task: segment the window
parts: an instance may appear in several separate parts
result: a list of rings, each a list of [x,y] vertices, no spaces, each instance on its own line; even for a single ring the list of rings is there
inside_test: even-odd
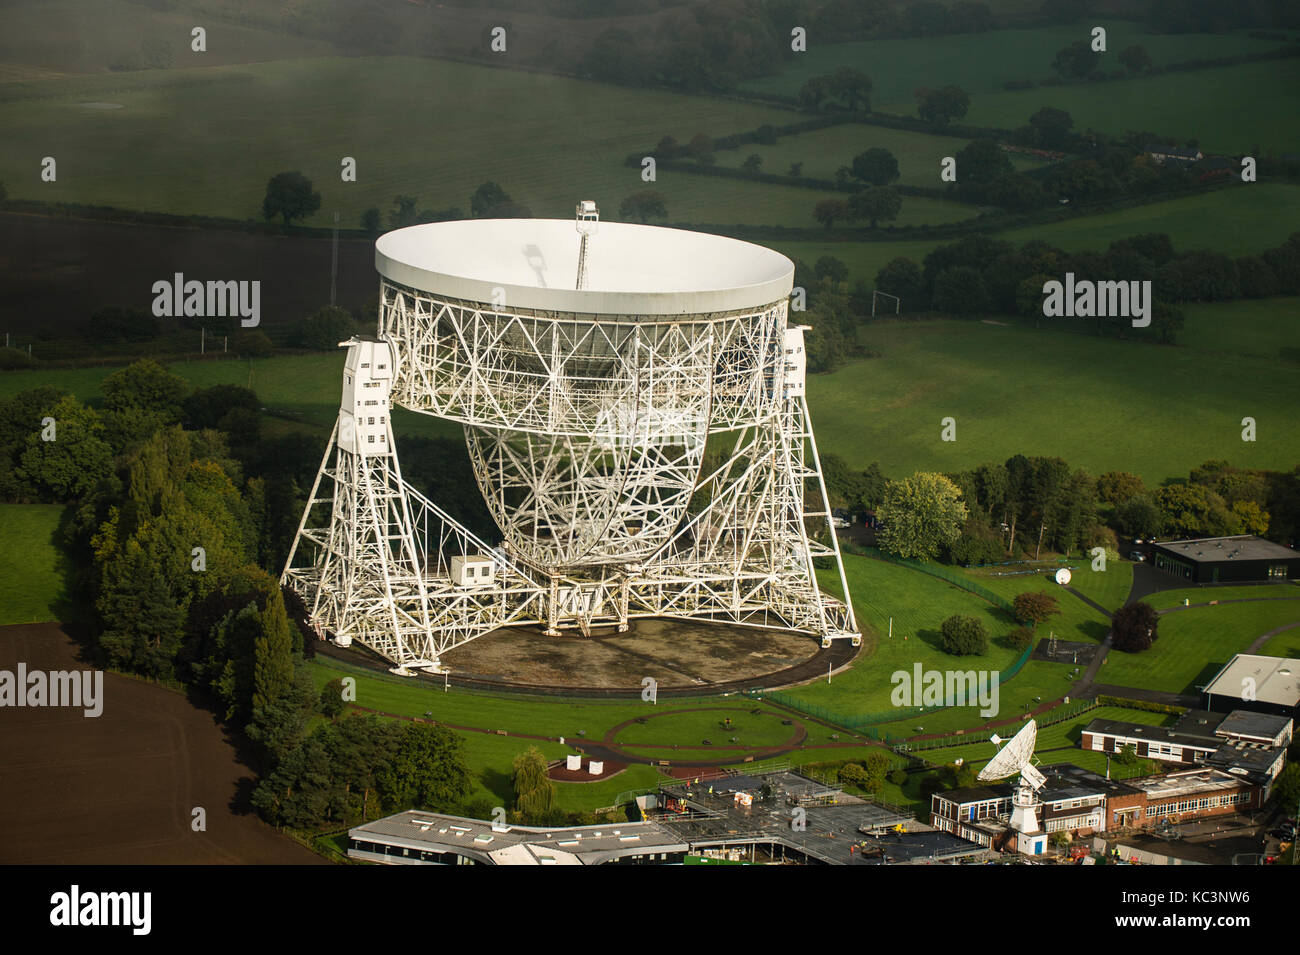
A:
[[[368,443],[375,443],[375,436],[373,435],[369,435],[368,438]]]

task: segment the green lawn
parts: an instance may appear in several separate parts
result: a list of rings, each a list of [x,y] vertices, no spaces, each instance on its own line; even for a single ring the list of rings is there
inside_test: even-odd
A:
[[[1300,658],[1300,626],[1278,634],[1272,638],[1261,648],[1257,652],[1261,655],[1290,658]]]
[[[300,170],[322,194],[321,210],[306,224],[326,225],[335,210],[352,227],[371,205],[387,211],[397,193],[418,196],[420,209],[468,208],[469,196],[480,183],[491,179],[539,216],[570,218],[577,199],[595,198],[606,216],[615,220],[622,197],[649,187],[623,160],[630,151],[652,148],[666,134],[686,142],[699,131],[717,135],[792,121],[790,112],[723,99],[623,88],[537,73],[405,57],[332,57],[218,67],[54,79],[0,91],[0,119],[8,147],[0,158],[0,175],[11,197],[94,203],[168,212],[258,218],[268,178],[283,170]],[[667,196],[670,222],[815,224],[810,212],[824,192],[665,172],[653,186]],[[28,174],[33,155],[60,159],[58,182],[49,185]],[[340,161],[345,155],[357,159],[357,182],[341,182]],[[121,103],[123,109],[89,110],[77,105],[88,100]]]
[[[1056,597],[1061,612],[1038,626],[1039,639],[1048,639],[1053,632],[1060,639],[1083,642],[1103,640],[1108,629],[1107,621],[1098,611],[1058,586],[1047,571],[1029,575],[1010,577],[996,577],[991,575],[991,569],[972,569],[964,571],[971,579],[1011,602],[1019,594],[1029,592],[1046,592]],[[1075,576],[1092,575],[1088,564],[1079,559],[1061,561],[1076,566]]]
[[[867,645],[850,670],[833,677],[829,684],[822,680],[787,692],[790,697],[847,715],[890,711],[894,685],[889,677],[898,670],[911,675],[917,661],[926,669],[1002,671],[1020,655],[998,640],[1015,625],[1009,615],[973,594],[937,578],[906,567],[866,557],[845,554],[845,568],[859,626],[863,628]],[[939,628],[945,618],[958,613],[977,617],[991,636],[989,651],[982,656],[952,657],[939,648]],[[968,706],[967,717],[980,722],[980,718]],[[893,618],[893,635],[889,637],[889,620]]]
[[[67,572],[56,544],[56,534],[64,509],[61,505],[0,504],[0,625],[54,621],[67,616]]]
[[[811,35],[808,53],[795,56],[779,74],[744,82],[742,88],[759,92],[795,95],[806,80],[846,66],[863,71],[873,80],[873,105],[885,112],[914,113],[916,88],[956,84],[973,95],[969,122],[1014,127],[1025,124],[1029,115],[1041,105],[1058,105],[1051,97],[1062,91],[1060,87],[1029,91],[1043,101],[1012,118],[996,122],[976,117],[981,103],[1009,80],[1031,79],[1037,82],[1053,75],[1052,61],[1059,48],[1088,35],[1092,22],[1107,27],[1108,53],[1102,62],[1105,70],[1119,69],[1118,52],[1129,45],[1142,44],[1157,64],[1275,49],[1278,42],[1252,39],[1246,33],[1157,35],[1137,24],[1105,17],[1076,24],[945,36],[836,43]],[[1147,129],[1160,112],[1150,108],[1145,122],[1122,128]],[[1116,106],[1129,106],[1120,93]],[[1222,101],[1225,111],[1232,102],[1226,99]],[[1104,90],[1116,86],[1110,83],[1098,87]]]
[[[1300,599],[1194,608],[1160,617],[1157,642],[1146,651],[1134,655],[1112,649],[1099,670],[1096,682],[1192,694],[1213,676],[1233,654],[1245,651],[1253,640],[1279,626],[1300,621]]]
[[[1300,456],[1300,433],[1290,426],[1289,411],[1294,402],[1294,368],[1285,363],[1021,326],[945,320],[867,325],[860,339],[882,357],[845,366],[831,374],[809,376],[808,391],[819,447],[860,468],[876,460],[890,477],[920,470],[953,471],[1020,454],[1057,456],[1096,475],[1111,470],[1131,471],[1156,485],[1210,459],[1222,458],[1242,467],[1289,469]],[[1241,442],[1242,416],[1253,415],[1269,441]],[[957,420],[956,442],[941,442],[941,420],[950,415]],[[1186,427],[1187,403],[1195,395],[1197,428]],[[1240,302],[1220,304],[1222,320],[1230,323]]]
[[[1261,583],[1250,585],[1194,587],[1164,590],[1148,596],[1144,601],[1158,610],[1173,608],[1183,604],[1185,598],[1193,605],[1225,600],[1269,598],[1300,599],[1300,587],[1287,583]],[[1190,611],[1177,611],[1183,614]]]
[[[1122,560],[1118,563],[1107,561],[1105,572],[1092,570],[1090,559],[1081,559],[1073,572],[1069,586],[1081,592],[1112,612],[1125,605],[1132,587],[1133,565],[1130,561]],[[1072,595],[1064,594],[1061,599],[1064,600]]]
[[[1158,726],[1170,725],[1177,717],[1124,707],[1102,706],[1083,713],[1077,719],[1069,720],[1046,727],[1039,727],[1035,749],[1044,764],[1066,762],[1083,765],[1077,757],[1085,757],[1086,753],[1077,747],[1083,728],[1096,719],[1126,721]],[[951,747],[918,751],[917,755],[932,763],[949,764],[959,758],[980,768],[996,755],[997,747],[987,738],[993,734],[987,733],[980,741]],[[1066,746],[1074,747],[1073,751],[1067,752],[1060,749]],[[1006,730],[999,733],[1004,739],[1010,735]]]
[[[657,712],[643,714],[644,723],[633,723],[621,729],[616,738],[617,745],[633,747],[638,751],[645,747],[679,744],[697,745],[707,738],[719,745],[731,744],[733,736],[738,746],[773,746],[790,739],[797,730],[797,726],[784,726],[781,721],[789,716],[784,712],[765,707],[751,706],[738,712],[730,707],[725,710],[699,710],[694,707],[681,708],[665,700],[665,705],[657,707]],[[731,718],[731,727],[723,725],[726,718]],[[815,726],[814,735],[824,728]]]

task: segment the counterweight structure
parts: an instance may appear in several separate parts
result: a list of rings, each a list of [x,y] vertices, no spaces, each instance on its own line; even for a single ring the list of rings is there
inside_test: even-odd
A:
[[[478,220],[417,226],[385,234],[376,244],[376,265],[382,277],[378,336],[349,341],[340,411],[282,578],[303,596],[318,634],[345,643],[355,639],[394,662],[396,672],[441,668],[444,653],[501,626],[531,624],[557,635],[564,628],[626,627],[633,617],[681,617],[802,631],[823,640],[860,639],[850,604],[820,592],[816,569],[837,573],[844,595],[848,592],[804,393],[804,327],[787,324],[793,265],[782,255],[748,243],[686,231],[606,222],[595,232],[594,207],[578,206],[579,234],[564,220]],[[481,540],[403,480],[391,427],[392,404],[461,423],[477,483],[504,539],[498,547]]]

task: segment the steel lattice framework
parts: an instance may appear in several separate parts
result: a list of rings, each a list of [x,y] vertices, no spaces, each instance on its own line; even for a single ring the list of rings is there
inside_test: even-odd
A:
[[[503,287],[489,296],[454,297],[384,276],[377,339],[350,341],[340,413],[284,571],[284,581],[302,593],[319,634],[360,641],[395,663],[399,673],[415,666],[437,668],[445,652],[501,625],[540,624],[550,632],[609,624],[621,629],[641,615],[704,618],[807,632],[823,639],[860,639],[850,606],[818,590],[816,568],[834,568],[848,593],[804,394],[803,329],[788,326],[787,296],[739,308],[702,312],[627,314],[602,310],[582,311],[506,305]],[[462,423],[476,480],[505,541],[494,549],[402,480],[389,415],[392,404]],[[703,474],[710,434],[727,453],[719,466]]]

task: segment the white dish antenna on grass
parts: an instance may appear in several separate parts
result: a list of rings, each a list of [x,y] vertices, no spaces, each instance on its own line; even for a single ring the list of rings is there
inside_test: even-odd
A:
[[[1036,743],[1037,725],[1032,718],[1005,746],[1001,746],[1003,740],[995,734],[990,741],[1001,747],[996,756],[977,774],[980,781],[1000,780],[1018,774],[1019,778],[1012,796],[1013,809],[1010,826],[1019,833],[1030,833],[1038,831],[1037,810],[1039,803],[1037,792],[1046,782],[1045,776],[1032,764],[1034,747]]]
[[[1059,568],[1055,575],[1055,580],[1059,585],[1064,586],[1068,585],[1072,577],[1071,571],[1067,568]]]

